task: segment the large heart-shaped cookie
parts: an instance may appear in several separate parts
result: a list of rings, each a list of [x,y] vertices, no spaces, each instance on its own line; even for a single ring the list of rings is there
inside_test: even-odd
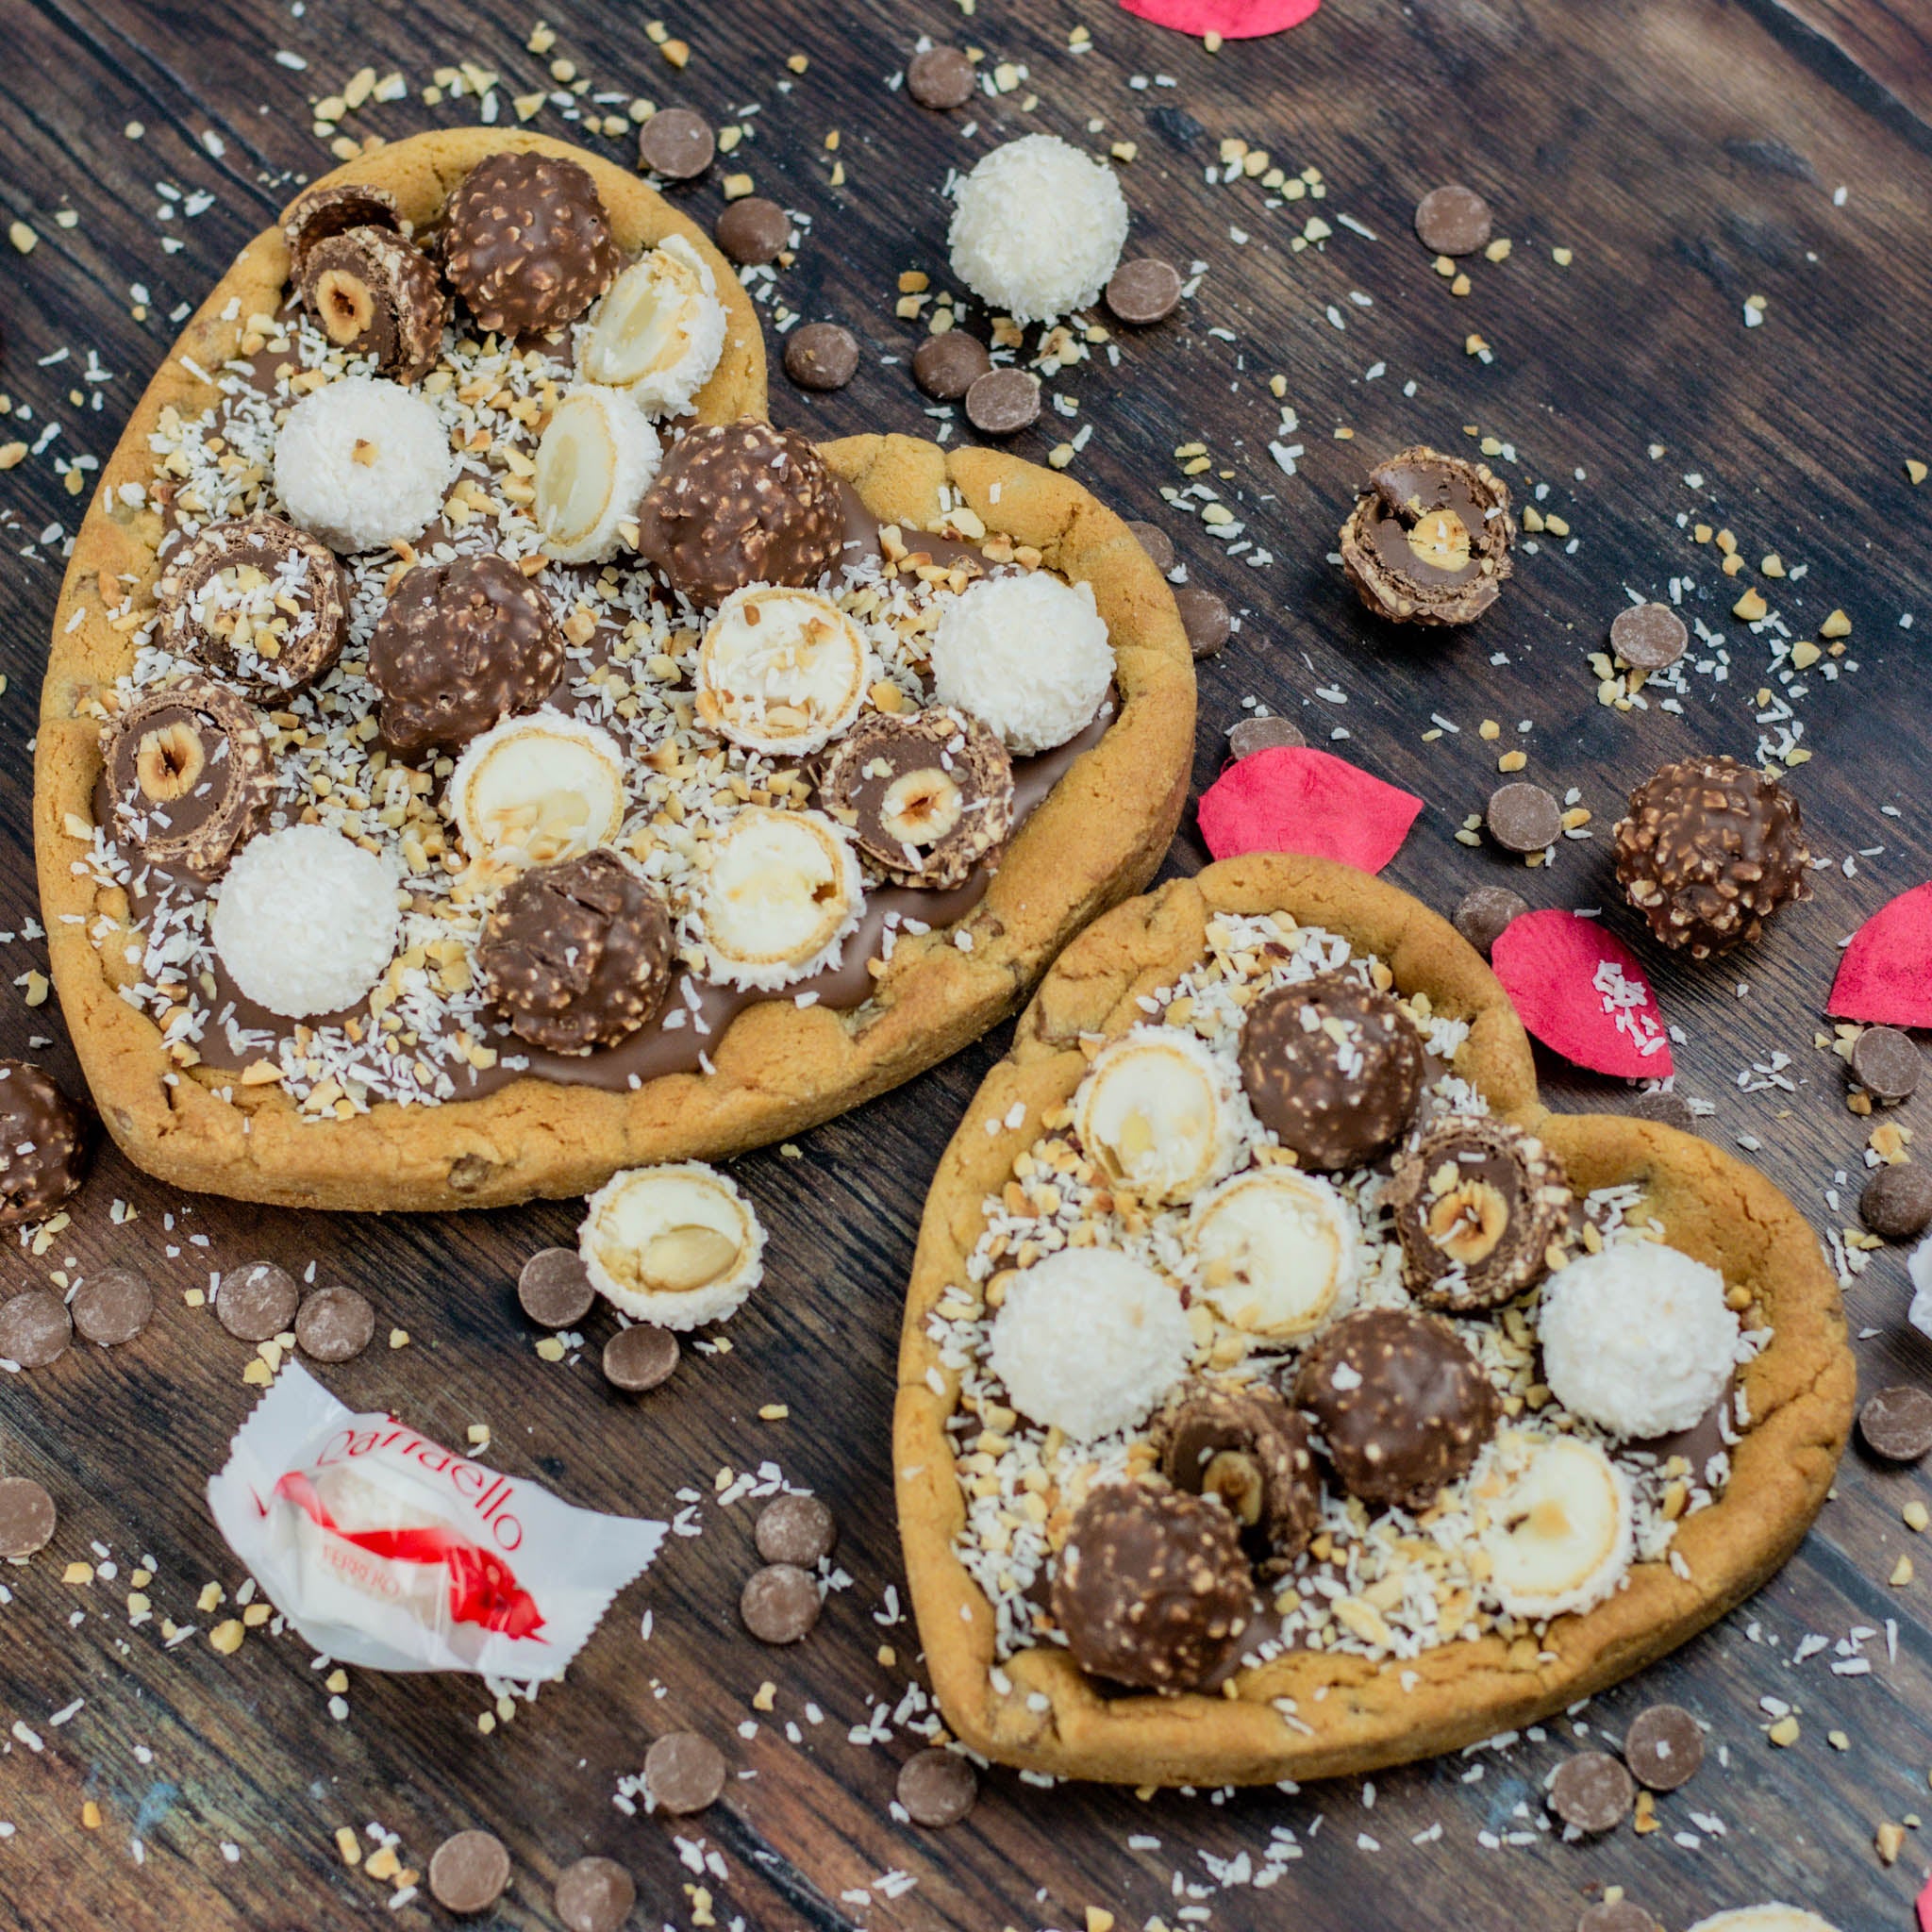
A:
[[[481,1206],[588,1191],[620,1166],[732,1153],[802,1130],[934,1064],[1011,1010],[1058,948],[1095,913],[1145,885],[1171,838],[1185,794],[1194,720],[1191,660],[1170,591],[1124,525],[1066,476],[988,451],[868,436],[825,447],[848,536],[889,579],[937,604],[975,574],[1026,566],[1091,589],[1114,658],[1111,712],[1041,758],[1014,757],[1014,834],[963,888],[885,890],[869,871],[863,922],[822,974],[709,1004],[695,976],[674,984],[664,1014],[609,1051],[543,1054],[500,1029],[475,1067],[441,1058],[414,1075],[391,1048],[413,1051],[406,984],[387,1008],[316,1021],[325,1043],[238,1004],[194,937],[171,962],[144,915],[142,854],[120,850],[103,785],[103,726],[132,702],[151,668],[164,490],[200,486],[167,466],[188,421],[250,400],[287,346],[270,351],[291,267],[279,228],[251,243],[183,333],[110,458],[75,546],[54,627],[36,761],[36,841],[54,974],[83,1067],[110,1131],[136,1163],[178,1185],[266,1201],[363,1210]],[[571,158],[590,172],[622,259],[673,239],[708,270],[724,311],[722,351],[685,419],[660,418],[660,433],[763,417],[766,370],[758,317],[736,275],[695,226],[635,176],[591,155],[532,135],[473,128],[422,135],[364,157],[316,186],[385,189],[436,259],[447,197],[482,159],[506,151]],[[795,803],[815,781],[808,764],[753,761],[688,728],[670,750],[628,731],[626,852],[641,851],[677,798],[650,819],[641,767],[651,757],[679,783],[708,757],[735,801]],[[317,686],[322,710],[263,711],[284,777],[294,746],[377,724],[361,663],[391,578],[357,576],[342,665]],[[512,370],[486,358],[437,368],[422,387],[492,410],[511,485],[527,482],[530,444],[571,375]],[[265,425],[216,415],[228,514],[275,507],[260,476]],[[696,629],[677,634],[692,656],[624,674],[688,722]],[[477,967],[467,938],[450,954],[433,942],[413,967],[460,1008]],[[283,788],[285,816],[330,821],[344,798],[340,774],[325,791]],[[458,859],[458,828],[421,817],[432,867]],[[607,612],[641,576],[627,549],[604,566]],[[411,782],[434,812],[451,772],[423,754]],[[494,462],[489,425],[456,416],[458,446]],[[360,1080],[362,1041],[389,1056],[382,1079]],[[655,643],[626,647],[620,666],[664,650],[661,591]],[[375,787],[355,811],[403,808]],[[589,608],[551,592],[559,621]],[[175,908],[197,935],[192,891]],[[894,697],[874,685],[861,716]]]
[[[1278,854],[1228,860],[1113,910],[1064,951],[1021,1020],[1011,1054],[990,1074],[942,1160],[926,1205],[903,1330],[894,1447],[899,1517],[917,1622],[945,1720],[966,1745],[995,1759],[1055,1774],[1138,1783],[1217,1785],[1353,1773],[1441,1752],[1531,1722],[1629,1674],[1685,1641],[1758,1587],[1790,1554],[1824,1500],[1850,1424],[1856,1381],[1836,1286],[1809,1227],[1769,1182],[1707,1141],[1634,1118],[1550,1114],[1539,1104],[1528,1041],[1497,981],[1448,924],[1396,889],[1339,864]],[[1717,1270],[1742,1324],[1728,1477],[1697,1495],[1706,1472],[1643,1463],[1611,1447],[1654,1499],[1634,1563],[1593,1607],[1540,1621],[1483,1614],[1480,1581],[1429,1642],[1406,1639],[1413,1601],[1371,1591],[1262,1661],[1213,1673],[1179,1695],[1129,1690],[1083,1673],[1055,1621],[1060,1599],[1048,1586],[1079,1499],[1154,1462],[1144,1422],[1087,1446],[1029,1423],[990,1365],[989,1312],[1041,1253],[1092,1241],[1077,1222],[1121,1208],[1084,1191],[1095,1172],[1070,1106],[1100,1050],[1136,1027],[1194,1031],[1190,1009],[1167,1012],[1175,984],[1227,953],[1229,922],[1259,917],[1347,941],[1351,956],[1386,965],[1396,995],[1456,1046],[1433,1074],[1470,1084],[1499,1120],[1525,1131],[1560,1163],[1577,1198],[1616,1189],[1612,1217]],[[1065,1337],[1065,1363],[1042,1380],[1057,1401],[1108,1410],[1118,1390],[1081,1368],[1105,1343],[1092,1327]],[[1320,1540],[1266,1590],[1352,1595]],[[1486,1322],[1510,1324],[1522,1370],[1533,1367],[1532,1307],[1522,1297],[1457,1323],[1467,1340]],[[1403,1533],[1453,1541],[1464,1492],[1451,1487]],[[1573,1427],[1543,1388],[1503,1426]],[[1244,1356],[1245,1341],[1215,1357],[1224,1326],[1194,1326],[1194,1372]],[[1114,1637],[1156,1612],[1147,1591],[1120,1591]],[[1098,1243],[1160,1255],[1163,1223],[1142,1213],[1151,1250],[1107,1225]],[[1381,1512],[1359,1506],[1335,1544],[1374,1536]],[[1427,1574],[1463,1577],[1467,1552],[1453,1548]],[[1290,971],[1285,951],[1241,969]],[[1329,1473],[1325,1503],[1336,1524],[1339,1477]],[[1156,1126],[1163,1103],[1142,1087]]]

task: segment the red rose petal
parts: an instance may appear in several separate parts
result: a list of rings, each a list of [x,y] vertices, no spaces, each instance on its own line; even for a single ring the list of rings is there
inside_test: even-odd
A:
[[[1932,1880],[1928,1880],[1918,1895],[1916,1902],[1916,1917],[1920,1932],[1932,1932]]]
[[[1493,943],[1491,964],[1527,1031],[1578,1066],[1618,1076],[1661,1078],[1674,1073],[1669,1040],[1647,978],[1631,951],[1598,923],[1559,908],[1523,914],[1510,923]]]
[[[1274,747],[1237,761],[1201,798],[1198,810],[1203,838],[1216,860],[1257,851],[1281,851],[1341,860],[1370,873],[1379,872],[1395,856],[1424,802],[1323,750],[1306,747]]]
[[[1907,1027],[1932,1027],[1932,881],[1900,894],[1864,923],[1842,955],[1825,1010],[1832,1015],[1860,1022]]]
[[[1316,12],[1321,0],[1120,0],[1125,11],[1157,24],[1198,38],[1211,32],[1226,40],[1257,38],[1298,25]]]

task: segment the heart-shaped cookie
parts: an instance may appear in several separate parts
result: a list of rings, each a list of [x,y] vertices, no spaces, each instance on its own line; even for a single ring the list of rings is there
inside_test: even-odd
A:
[[[971,1750],[1041,1773],[1142,1784],[1219,1785],[1356,1773],[1443,1751],[1535,1721],[1645,1666],[1756,1591],[1790,1554],[1824,1500],[1851,1422],[1856,1379],[1835,1281],[1806,1222],[1765,1179],[1706,1141],[1625,1116],[1552,1115],[1539,1104],[1529,1043],[1496,979],[1442,918],[1372,876],[1325,860],[1252,854],[1168,885],[1099,919],[1055,962],[944,1155],[926,1205],[903,1330],[894,1441],[898,1511],[914,1608],[945,1722]],[[1638,1296],[1673,1338],[1652,1387],[1626,1374],[1626,1344],[1577,1293],[1551,1287],[1584,1262],[1591,1295]],[[1252,1186],[1283,1191],[1240,1253],[1224,1238],[1229,1193]],[[1396,1051],[1413,1030],[1426,1051],[1419,1100]],[[1353,1227],[1353,1270],[1337,1271],[1331,1227]],[[1408,1107],[1392,1158],[1371,1151]],[[1698,1422],[1666,1413],[1689,1395]]]

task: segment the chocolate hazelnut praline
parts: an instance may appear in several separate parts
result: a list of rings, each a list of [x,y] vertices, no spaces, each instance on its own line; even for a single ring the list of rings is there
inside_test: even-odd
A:
[[[508,716],[538,709],[556,688],[564,667],[564,641],[541,591],[507,558],[488,553],[415,566],[404,575],[375,625],[369,646],[368,670],[379,696],[379,724],[384,743],[397,758],[414,763],[437,747],[453,753]]]
[[[1351,973],[1340,972],[1268,990],[1249,1007],[1237,1051],[1244,1091],[1257,1119],[1307,1168],[1328,1172],[1350,1172],[1374,1160],[1400,1139],[1415,1117],[1424,1074],[1424,1045],[1416,1027],[1392,996],[1361,985]]]
[[[603,849],[570,860],[530,868],[507,887],[487,918],[475,954],[487,995],[507,1014],[512,1031],[534,1045],[560,1054],[579,1054],[624,1040],[658,1014],[674,976],[675,944],[670,914],[656,891],[617,854]]]
[[[407,384],[417,382],[435,365],[452,307],[436,268],[421,249],[390,229],[358,225],[312,241],[305,251],[297,289],[303,303],[336,346],[375,358],[380,374]]]
[[[505,149],[480,161],[449,196],[445,210],[444,266],[449,281],[463,298],[479,329],[514,335],[555,329],[581,315],[613,280],[621,258],[593,179],[581,165],[563,157]]]
[[[1510,572],[1514,527],[1507,487],[1486,467],[1418,444],[1376,465],[1340,536],[1340,550],[1346,575],[1368,609],[1390,621],[1435,626],[1470,623],[1492,605]]]
[[[367,183],[330,183],[308,189],[291,203],[283,220],[283,233],[290,258],[289,279],[299,288],[305,276],[309,251],[323,242],[353,228],[374,228],[401,236],[406,230],[395,197],[388,189]]]
[[[1252,1618],[1255,1599],[1252,1572],[1231,1514],[1219,1501],[1142,1483],[1113,1481],[1092,1491],[1075,1514],[1057,1563],[1051,1590],[1051,1610],[1079,1668],[1091,1674],[1135,1688],[1172,1691],[1195,1688],[1227,1660]]]
[[[1502,1401],[1479,1363],[1450,1324],[1440,1317],[1400,1308],[1381,1308],[1352,1313],[1329,1330],[1304,1355],[1293,1383],[1293,1402],[1311,1416],[1341,1487],[1364,1503],[1419,1512],[1433,1504],[1441,1488],[1465,1474],[1497,1428]]]
[[[1243,1542],[1263,1579],[1281,1575],[1312,1537],[1320,1522],[1321,1488],[1306,1423],[1273,1388],[1261,1383],[1241,1388],[1198,1381],[1183,1387],[1157,1417],[1150,1433],[1162,1475],[1179,1491],[1218,1496],[1237,1523]]]
[[[42,1070],[20,1060],[0,1059],[0,1226],[43,1221],[79,1190],[91,1163],[94,1123],[90,1111],[68,1097]]]

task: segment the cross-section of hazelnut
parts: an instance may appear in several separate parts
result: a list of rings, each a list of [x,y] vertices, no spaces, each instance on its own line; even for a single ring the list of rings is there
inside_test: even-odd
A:
[[[1433,1241],[1453,1260],[1473,1268],[1492,1254],[1508,1224],[1509,1207],[1502,1192],[1487,1179],[1457,1180],[1452,1169],[1448,1186],[1432,1199],[1427,1209],[1427,1225]]]
[[[184,717],[159,724],[141,734],[136,753],[136,771],[142,792],[157,803],[169,803],[193,791],[208,762],[200,732]]]

